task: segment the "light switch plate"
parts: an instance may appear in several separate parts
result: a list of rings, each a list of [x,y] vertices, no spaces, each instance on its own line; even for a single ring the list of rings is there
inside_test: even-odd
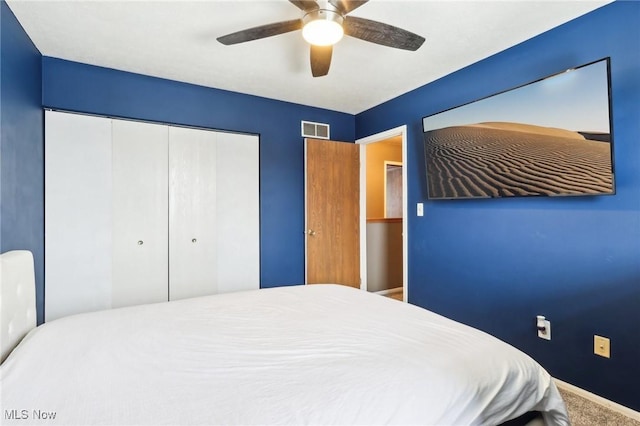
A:
[[[423,203],[417,203],[417,211],[416,209],[417,216],[424,216],[424,208]]]

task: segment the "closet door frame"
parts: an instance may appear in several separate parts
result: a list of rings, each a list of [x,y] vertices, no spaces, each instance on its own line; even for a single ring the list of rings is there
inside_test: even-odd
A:
[[[220,293],[260,288],[260,138],[258,134],[237,133],[208,128],[180,126],[72,112],[45,110],[45,321],[73,314],[136,304],[170,300],[170,277],[171,273],[169,199],[169,133],[171,128],[210,134],[216,139],[215,178],[216,205],[210,211],[216,241],[206,258],[214,256],[215,274],[208,270],[204,275],[213,274],[217,283],[204,292]],[[117,177],[123,171],[114,169],[121,153],[114,146],[114,127],[122,125],[129,127],[166,129],[165,156],[161,160],[167,167],[164,179],[166,204],[164,220],[164,248],[157,250],[167,266],[155,267],[162,273],[161,283],[140,291],[130,291],[143,280],[135,261],[123,269],[118,266],[127,257],[163,244],[143,234],[135,237],[120,235],[116,228],[124,222],[116,212],[120,190],[128,180],[126,176]],[[51,133],[54,128],[51,117],[66,117],[69,121],[102,123],[96,134],[84,133],[72,144],[89,152],[65,147],[57,153],[52,152]],[[80,187],[78,195],[72,190],[64,195],[56,201],[56,190],[68,186],[70,182]],[[93,179],[74,175],[80,169],[94,173]],[[127,173],[142,172],[143,165],[135,162]],[[235,214],[224,209],[222,205],[239,207],[241,212]],[[139,161],[149,153],[143,149],[132,156]],[[128,276],[126,285],[118,285],[119,276]],[[83,130],[82,126],[66,124],[67,129]],[[218,140],[222,140],[222,156],[218,155]],[[63,154],[68,149],[72,149],[74,156]],[[126,250],[121,249],[121,240],[126,241]],[[200,295],[184,293],[182,298]],[[244,161],[247,173],[240,172]],[[95,139],[101,140],[96,144],[86,142]],[[128,210],[137,210],[129,204]],[[200,243],[200,237],[192,236]]]

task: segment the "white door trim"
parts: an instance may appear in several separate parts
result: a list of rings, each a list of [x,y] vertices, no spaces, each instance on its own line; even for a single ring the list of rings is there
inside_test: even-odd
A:
[[[366,232],[366,145],[394,137],[401,136],[402,144],[402,157],[403,169],[402,173],[403,193],[403,229],[402,233],[403,243],[403,288],[404,286],[403,298],[404,302],[408,302],[408,226],[407,168],[407,126],[404,125],[356,140],[356,144],[360,144],[360,261],[361,289],[367,291],[367,285]]]
[[[307,166],[307,142],[309,138],[304,138],[303,142],[304,148],[303,164],[304,172],[304,227],[303,231],[304,235],[304,285],[308,285],[308,255],[307,251],[308,237],[308,216],[307,193],[307,185],[308,181]]]

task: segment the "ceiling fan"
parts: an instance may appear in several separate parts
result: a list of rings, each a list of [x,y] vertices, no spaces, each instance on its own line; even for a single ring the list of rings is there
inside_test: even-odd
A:
[[[288,0],[303,12],[303,17],[299,19],[278,22],[247,29],[216,38],[219,42],[225,45],[231,45],[273,36],[302,29],[303,36],[310,44],[310,60],[312,73],[314,77],[324,76],[328,73],[332,57],[333,45],[346,35],[370,42],[390,47],[413,51],[418,50],[425,40],[422,36],[394,26],[371,20],[347,15],[357,8],[368,2],[368,0]]]

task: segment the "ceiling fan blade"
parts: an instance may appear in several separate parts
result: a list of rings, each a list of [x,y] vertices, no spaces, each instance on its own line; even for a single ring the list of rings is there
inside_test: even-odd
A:
[[[332,55],[333,46],[319,46],[311,45],[310,56],[311,68],[313,77],[318,77],[322,76],[327,75],[330,67]]]
[[[300,9],[305,12],[309,12],[314,10],[319,9],[319,6],[315,0],[289,0],[289,1]]]
[[[225,45],[231,45],[264,38],[273,36],[301,29],[302,27],[302,20],[298,19],[294,20],[284,21],[264,25],[240,31],[216,38],[219,42]]]
[[[335,7],[344,15],[345,15],[356,9],[369,1],[370,0],[329,0],[329,2]]]
[[[345,20],[343,26],[345,34],[357,38],[370,42],[390,47],[401,49],[414,51],[421,47],[425,40],[424,38],[416,34],[394,26],[371,20],[349,16]]]

